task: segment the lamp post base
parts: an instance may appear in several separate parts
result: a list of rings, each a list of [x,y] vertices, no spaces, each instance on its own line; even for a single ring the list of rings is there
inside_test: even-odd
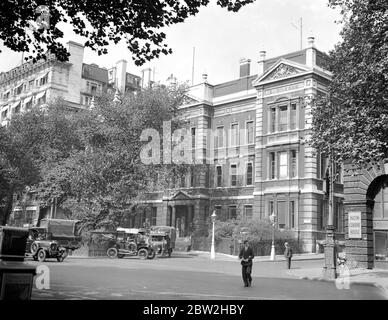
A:
[[[324,260],[323,277],[326,279],[336,279],[337,275],[336,270],[336,260],[337,256],[336,252],[336,248],[334,240],[334,227],[332,226],[327,226],[326,242],[324,246]]]
[[[270,259],[271,261],[275,261],[276,257],[275,259],[275,246],[273,243],[271,247],[271,252]]]
[[[210,257],[211,259],[215,259],[215,249],[213,245],[211,246]]]

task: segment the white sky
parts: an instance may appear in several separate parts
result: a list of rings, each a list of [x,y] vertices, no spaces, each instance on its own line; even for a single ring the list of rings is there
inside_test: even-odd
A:
[[[167,44],[173,49],[173,54],[155,59],[141,67],[136,67],[124,42],[118,45],[111,45],[108,49],[109,53],[103,56],[99,56],[89,49],[85,49],[84,62],[97,64],[109,68],[118,60],[125,58],[128,62],[128,72],[140,75],[143,68],[150,67],[155,70],[155,80],[165,82],[171,73],[175,75],[180,82],[191,81],[192,75],[193,47],[195,48],[194,83],[201,82],[201,75],[205,70],[208,75],[208,82],[214,84],[238,78],[239,68],[239,60],[244,57],[252,60],[251,67],[251,74],[256,73],[258,54],[260,50],[266,50],[268,58],[294,51],[300,50],[300,32],[291,24],[298,25],[300,16],[303,18],[303,48],[307,41],[307,36],[314,35],[317,49],[327,52],[340,40],[339,32],[342,27],[334,22],[340,19],[338,11],[327,7],[327,0],[258,0],[254,3],[244,7],[237,13],[230,13],[225,9],[215,5],[216,0],[212,0],[212,4],[207,7],[201,8],[197,16],[189,18],[186,22],[164,29],[167,36]],[[21,53],[15,53],[0,45],[0,71],[7,71],[21,63]],[[73,34],[70,26],[66,26],[64,42],[71,40],[83,43],[85,40]]]

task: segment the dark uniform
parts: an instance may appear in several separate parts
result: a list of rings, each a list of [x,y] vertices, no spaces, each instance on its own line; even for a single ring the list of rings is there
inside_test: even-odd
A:
[[[252,279],[251,275],[252,269],[252,260],[254,257],[253,251],[251,247],[249,246],[246,248],[245,246],[240,250],[239,259],[242,259],[241,263],[242,267],[242,276],[245,287],[251,286]]]
[[[292,254],[292,250],[290,246],[286,246],[286,248],[284,253],[285,259],[286,257],[287,268],[290,269],[291,265]]]

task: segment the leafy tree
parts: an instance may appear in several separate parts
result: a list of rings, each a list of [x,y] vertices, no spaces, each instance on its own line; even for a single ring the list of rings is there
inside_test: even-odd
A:
[[[356,167],[360,168],[375,164],[388,157],[388,110],[387,106],[388,98],[388,44],[387,40],[388,30],[388,3],[383,0],[330,0],[329,2],[332,7],[340,6],[343,17],[342,41],[338,43],[330,54],[330,69],[333,74],[329,95],[325,98],[317,98],[312,110],[313,120],[313,131],[311,140],[314,147],[329,155],[331,151],[335,160],[339,162],[351,161]]]
[[[11,213],[14,197],[14,193],[18,193],[24,191],[26,187],[37,182],[39,175],[38,167],[35,164],[29,157],[26,151],[18,141],[14,141],[5,128],[1,126],[0,131],[0,225],[5,225]]]
[[[86,0],[82,1],[72,0],[49,0],[27,1],[12,0],[0,2],[0,18],[2,22],[0,29],[0,39],[4,41],[4,45],[17,52],[28,52],[32,49],[32,55],[39,59],[45,56],[46,48],[61,61],[66,61],[68,57],[68,52],[59,41],[64,36],[59,27],[60,23],[71,23],[74,32],[87,38],[85,46],[97,51],[99,55],[107,53],[107,47],[110,42],[117,43],[124,38],[137,66],[143,64],[148,60],[163,54],[172,53],[172,51],[165,42],[166,34],[159,29],[185,21],[189,17],[197,14],[201,8],[209,4],[210,0],[154,0],[150,1],[138,0]],[[237,12],[242,6],[254,2],[254,0],[218,0],[216,4],[230,11]],[[47,12],[41,9],[48,8]]]
[[[93,228],[116,226],[143,200],[146,193],[172,186],[173,178],[186,172],[186,167],[182,165],[158,163],[152,164],[145,164],[141,161],[140,152],[145,143],[140,140],[141,132],[147,128],[152,128],[162,135],[163,121],[172,121],[172,129],[183,123],[179,120],[179,107],[184,99],[185,87],[157,87],[124,97],[122,102],[114,102],[111,94],[99,98],[92,110],[83,110],[76,112],[67,110],[61,105],[61,101],[56,101],[45,110],[35,109],[12,118],[7,130],[9,135],[17,144],[38,171],[37,175],[31,186],[34,191],[38,192],[42,207],[50,206],[54,202],[68,213],[70,217],[82,220],[85,226]]]

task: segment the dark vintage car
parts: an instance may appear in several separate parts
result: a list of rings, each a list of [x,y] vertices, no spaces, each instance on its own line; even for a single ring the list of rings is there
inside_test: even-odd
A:
[[[113,233],[107,252],[108,257],[113,258],[122,258],[126,256],[137,256],[143,259],[152,259],[155,257],[155,253],[150,236],[144,232],[139,232],[139,229],[128,229],[118,228],[116,233]]]
[[[26,256],[31,257],[36,261],[44,262],[47,258],[55,258],[58,262],[62,262],[66,257],[66,249],[60,246],[58,242],[50,239],[53,237],[49,234],[45,228],[34,227],[29,229],[29,235],[27,239],[26,248]]]
[[[81,238],[79,235],[79,221],[75,220],[53,219],[42,219],[39,224],[39,227],[34,227],[30,228],[30,234],[28,240],[27,239],[26,252],[27,256],[31,256],[35,260],[43,261],[47,258],[56,258],[60,263],[68,256],[69,252],[81,247]]]
[[[80,221],[76,220],[54,219],[42,219],[40,222],[39,227],[46,229],[48,234],[50,234],[50,240],[54,240],[58,242],[59,246],[66,249],[66,257],[70,251],[73,251],[81,247],[81,241],[82,239],[80,235]]]
[[[176,231],[174,227],[166,226],[153,226],[150,231],[150,235],[153,247],[157,255],[166,256],[171,257],[172,252],[175,247]]]

